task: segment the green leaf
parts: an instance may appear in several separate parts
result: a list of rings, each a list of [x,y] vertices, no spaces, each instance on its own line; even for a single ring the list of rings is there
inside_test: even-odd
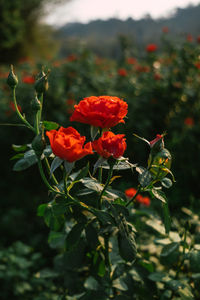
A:
[[[66,236],[66,234],[62,232],[58,232],[52,231],[49,233],[48,242],[51,248],[63,248],[65,242]]]
[[[91,276],[89,276],[86,280],[84,284],[84,286],[86,289],[93,290],[98,290],[99,288],[99,284],[95,278]]]
[[[161,272],[155,272],[151,273],[148,277],[150,280],[157,282],[161,282],[164,280],[162,279],[166,277],[166,274]]]
[[[10,160],[20,159],[20,158],[24,157],[24,153],[19,153],[10,158]]]
[[[146,168],[140,167],[136,167],[136,170],[139,174],[138,178],[139,182],[140,183],[142,187],[144,187],[148,186],[151,182],[152,181],[152,177],[150,173]]]
[[[77,181],[87,176],[87,175],[89,171],[89,161],[86,166],[81,169],[76,176],[75,175],[74,181]]]
[[[163,225],[162,226],[161,221],[154,219],[152,220],[148,220],[146,221],[146,225],[150,226],[151,227],[160,234],[163,235],[165,235],[165,229]]]
[[[166,202],[167,203],[163,203],[162,208],[163,206],[164,223],[165,229],[166,234],[168,234],[170,230],[171,224],[171,219],[169,214],[168,203]]]
[[[191,288],[188,286],[187,286],[183,288],[178,290],[178,294],[180,295],[181,299],[182,300],[190,300],[195,299],[193,293],[192,295]]]
[[[64,161],[64,167],[67,175],[69,175],[74,167],[75,163],[76,162],[70,162]]]
[[[56,130],[59,126],[60,125],[55,122],[49,121],[44,121],[42,122],[45,129],[48,130]]]
[[[92,223],[89,223],[85,229],[86,237],[86,238],[88,242],[92,247],[96,249],[96,248],[99,243],[97,230],[95,228]]]
[[[163,192],[160,190],[153,188],[152,187],[151,192],[155,198],[163,202],[164,203],[166,203],[166,197],[164,193],[165,192]]]
[[[74,225],[69,233],[68,233],[66,241],[67,247],[70,249],[74,247],[78,242],[81,236],[81,234],[83,230],[85,225],[81,223],[78,223]]]
[[[35,150],[30,150],[24,153],[24,158],[21,159],[17,161],[13,167],[13,170],[16,171],[20,171],[24,170],[37,163],[38,160],[36,155],[34,151]]]
[[[200,271],[200,251],[198,250],[194,250],[190,252],[189,257],[190,265],[192,272],[199,273]]]
[[[37,211],[37,216],[41,216],[40,217],[44,216],[44,214],[48,204],[42,204],[38,206]]]
[[[116,164],[114,165],[113,170],[120,171],[130,169],[132,169],[137,166],[137,164],[133,164],[128,161],[128,159],[123,159],[125,160],[118,160]],[[110,169],[110,167],[108,163],[106,162],[108,161],[103,161],[105,162],[101,164],[103,165],[99,165],[104,169]]]
[[[91,124],[90,129],[90,133],[92,141],[94,141],[95,138],[99,132],[99,128],[95,126],[92,126]]]
[[[105,275],[106,271],[105,261],[103,260],[101,260],[98,267],[98,276],[103,277]]]
[[[129,233],[129,235],[126,234],[121,231],[122,232],[118,232],[118,243],[120,256],[126,261],[132,262],[136,259],[136,255],[137,251],[136,248],[136,244],[135,239],[133,233]]]
[[[62,164],[63,160],[56,156],[53,160],[51,164],[50,171],[51,176],[53,172]]]
[[[161,181],[161,184],[166,188],[170,188],[172,185],[173,184],[171,180],[170,179],[165,177],[165,179],[164,177]]]
[[[117,289],[123,291],[127,291],[128,289],[128,287],[124,281],[123,278],[119,277],[120,278],[115,279],[113,282],[112,286]]]
[[[102,211],[91,208],[91,210],[90,210],[104,225],[109,224],[116,225],[115,222],[114,218],[109,213],[105,211]]]
[[[86,186],[89,189],[93,190],[97,192],[101,192],[103,190],[103,186],[96,180],[88,177],[84,177],[86,178],[81,179],[81,181],[85,187]]]
[[[163,248],[160,255],[160,262],[164,265],[172,265],[177,262],[180,254],[179,251],[179,243],[173,242],[173,243],[166,245]]]
[[[14,151],[19,152],[25,152],[23,151],[27,150],[28,147],[27,144],[21,145],[17,145],[13,144],[12,147]]]

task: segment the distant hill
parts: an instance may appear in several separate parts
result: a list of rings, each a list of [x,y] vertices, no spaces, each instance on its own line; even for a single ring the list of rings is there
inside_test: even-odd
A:
[[[196,6],[191,5],[183,9],[178,8],[172,16],[168,18],[157,19],[153,19],[148,15],[138,21],[131,18],[124,21],[114,18],[105,21],[101,20],[96,20],[87,24],[77,23],[69,23],[62,27],[56,32],[56,36],[62,41],[61,53],[64,54],[72,50],[77,47],[79,43],[83,43],[87,45],[87,47],[93,50],[98,54],[106,56],[116,56],[118,52],[118,38],[121,34],[127,36],[132,43],[140,47],[148,43],[159,43],[159,42],[163,27],[168,27],[170,36],[175,39],[183,39],[188,34],[190,34],[196,38],[196,36],[200,35],[200,4]]]

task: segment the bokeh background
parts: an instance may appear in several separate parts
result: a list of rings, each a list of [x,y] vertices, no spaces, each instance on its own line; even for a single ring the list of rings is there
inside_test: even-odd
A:
[[[164,4],[157,1],[140,1],[141,5],[133,1],[106,1],[70,0],[52,1],[38,0],[30,1],[14,0],[0,0],[0,88],[1,178],[0,185],[1,195],[0,226],[0,278],[7,278],[1,289],[3,299],[56,299],[56,289],[50,275],[53,271],[51,259],[55,250],[48,247],[47,240],[48,229],[41,219],[36,216],[38,204],[47,202],[47,195],[35,165],[22,172],[15,172],[11,169],[16,161],[11,159],[15,154],[11,144],[19,145],[31,142],[33,137],[25,128],[12,125],[20,122],[16,117],[10,91],[6,83],[10,63],[14,65],[19,81],[17,89],[17,96],[20,109],[31,120],[31,101],[34,96],[34,84],[36,75],[43,65],[45,70],[51,69],[49,77],[49,89],[45,96],[44,109],[44,119],[57,122],[64,127],[69,126],[69,118],[73,110],[73,106],[86,96],[113,95],[123,98],[130,105],[125,125],[119,125],[114,129],[116,133],[126,133],[128,147],[125,156],[129,157],[131,162],[145,165],[148,154],[148,147],[133,136],[133,132],[151,141],[158,133],[167,132],[165,142],[173,157],[172,170],[177,181],[171,190],[167,191],[171,214],[178,214],[182,205],[196,211],[199,209],[200,193],[199,177],[200,157],[200,28],[200,1],[168,1]],[[130,179],[130,174],[125,172],[123,180],[116,185],[123,191],[128,188],[137,186],[137,174]],[[89,137],[88,126],[73,123],[76,128]],[[41,292],[41,296],[28,296],[39,284]],[[37,282],[37,271],[47,267],[50,273],[44,273]],[[8,267],[6,261],[10,262]]]

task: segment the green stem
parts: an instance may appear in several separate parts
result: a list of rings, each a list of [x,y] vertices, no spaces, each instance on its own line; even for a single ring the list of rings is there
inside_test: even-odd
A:
[[[100,167],[98,171],[98,180],[101,184],[102,180],[102,167]]]
[[[44,159],[45,165],[49,175],[51,175],[52,179],[53,179],[55,185],[58,185],[58,182],[56,178],[53,173],[51,174],[50,171],[50,166],[47,158],[45,157]]]
[[[109,236],[108,234],[104,234],[105,251],[105,263],[108,269],[109,274],[109,278],[110,278],[111,268],[111,264],[109,254]]]
[[[114,164],[112,164],[111,166],[110,164],[109,174],[108,172],[108,177],[105,184],[103,189],[100,195],[98,203],[98,208],[101,209],[102,203],[102,198],[104,193],[108,186],[110,182],[110,180],[112,177],[113,170]]]
[[[56,194],[66,195],[63,193],[59,192],[56,190],[51,186],[46,178],[46,177],[43,170],[42,164],[40,159],[38,159],[38,165],[41,176],[45,184],[48,188],[50,190],[53,192],[58,193]]]
[[[67,174],[64,166],[63,171],[63,176],[64,188],[65,194],[68,194],[66,182],[67,178]]]
[[[17,102],[16,99],[15,88],[13,88],[13,101],[15,106],[16,112],[17,114],[24,124],[26,124],[26,126],[34,132],[35,132],[35,130],[33,126],[26,120],[20,112],[18,108]]]
[[[129,202],[127,202],[125,206],[128,207],[135,199],[140,192],[141,190],[141,186],[139,185],[138,189],[135,195],[131,198]]]

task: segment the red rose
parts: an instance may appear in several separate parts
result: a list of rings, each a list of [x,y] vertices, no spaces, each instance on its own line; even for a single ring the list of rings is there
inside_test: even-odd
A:
[[[122,68],[118,69],[118,75],[123,76],[121,77],[126,77],[127,76],[127,72],[126,69]]]
[[[101,137],[93,142],[92,143],[93,149],[101,156],[105,158],[110,158],[108,157],[112,156],[116,159],[122,156],[124,152],[126,149],[126,144],[124,136],[126,135],[122,134],[118,134],[116,136],[113,132],[109,131],[103,133],[102,137]]]
[[[192,117],[188,117],[184,119],[184,124],[189,127],[195,126],[194,125],[194,119]]]
[[[75,110],[70,119],[70,121],[77,121],[83,123],[89,124],[98,127],[105,128],[109,128],[114,126],[120,123],[125,123],[123,119],[126,115],[128,106],[126,102],[122,100],[117,97],[105,96],[101,96],[97,97],[95,96],[91,96],[81,100],[79,104],[74,106]]]
[[[168,33],[169,32],[169,28],[166,26],[165,25],[162,29],[163,34],[164,33]]]
[[[89,154],[93,154],[91,142],[88,143],[84,145],[85,139],[86,141],[85,135],[81,137],[77,130],[76,130],[72,127],[65,128],[61,127],[60,128],[57,132],[56,130],[47,131],[46,134],[48,136],[53,153],[60,158],[69,162],[73,162],[80,159]]]
[[[133,57],[129,57],[128,59],[127,57],[127,63],[130,64],[134,64],[138,61]]]
[[[130,188],[125,190],[125,194],[129,199],[130,197],[130,199],[134,197],[137,191],[135,188]]]
[[[136,201],[141,204],[145,206],[150,206],[150,198],[148,197],[143,197],[142,195],[138,195],[136,198]]]
[[[149,52],[155,52],[157,49],[157,45],[155,44],[150,44],[146,46],[146,51]]]
[[[35,81],[34,77],[30,76],[24,76],[22,79],[23,83],[30,84],[34,84],[35,82]]]

